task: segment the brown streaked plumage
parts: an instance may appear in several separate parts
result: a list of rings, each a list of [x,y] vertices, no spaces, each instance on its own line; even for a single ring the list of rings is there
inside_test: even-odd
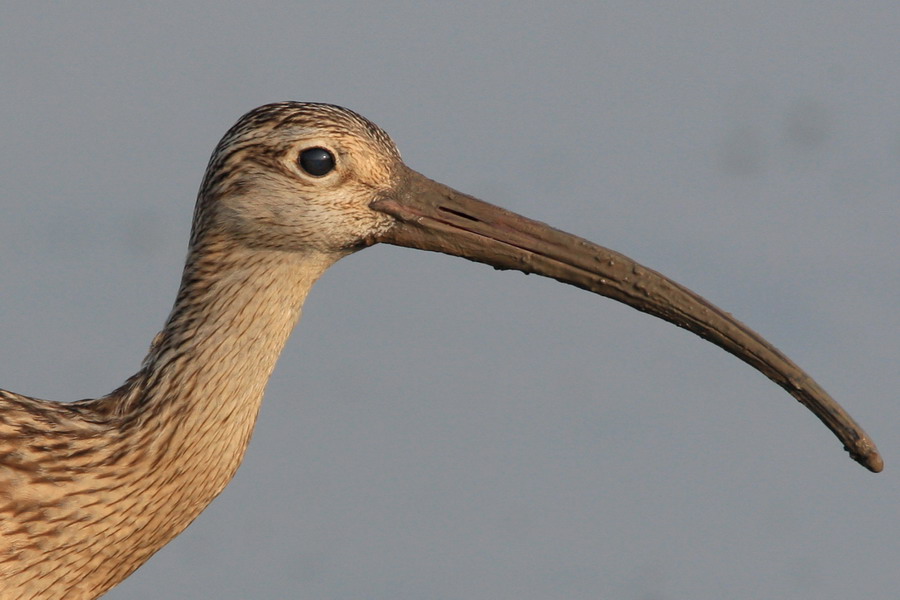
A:
[[[42,401],[0,390],[0,598],[83,600],[97,597],[126,577],[187,526],[220,493],[238,468],[250,437],[267,380],[317,278],[339,258],[381,241],[456,255],[501,268],[541,274],[620,301],[689,330],[729,351],[769,377],[809,408],[836,434],[852,457],[873,471],[881,471],[882,461],[872,441],[812,379],[758,335],[689,290],[615,252],[487,204],[429,180],[404,165],[393,142],[380,128],[349,110],[330,105],[292,102],[263,106],[245,115],[221,140],[211,159],[198,196],[186,265],[173,310],[138,371],[118,389],[104,397],[67,404]]]

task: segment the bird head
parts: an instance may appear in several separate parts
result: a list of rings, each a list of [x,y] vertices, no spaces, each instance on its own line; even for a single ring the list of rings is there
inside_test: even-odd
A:
[[[205,231],[220,230],[232,239],[252,247],[291,251],[312,251],[342,254],[360,248],[377,233],[387,230],[395,221],[390,216],[371,208],[372,200],[392,196],[406,170],[395,144],[383,130],[363,117],[343,108],[325,104],[286,102],[263,106],[245,115],[225,135],[214,152],[201,189],[198,209],[199,224]]]

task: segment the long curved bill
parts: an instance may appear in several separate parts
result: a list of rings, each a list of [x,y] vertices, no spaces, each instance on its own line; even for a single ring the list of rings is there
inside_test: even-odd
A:
[[[758,334],[692,291],[616,252],[486,203],[433,181],[410,169],[405,169],[393,193],[372,203],[371,209],[391,215],[396,221],[395,225],[372,240],[459,256],[499,268],[539,274],[613,299],[682,327],[730,352],[778,384],[815,414],[839,439],[852,458],[874,472],[882,471],[883,462],[874,443],[838,403],[833,400],[812,378]]]

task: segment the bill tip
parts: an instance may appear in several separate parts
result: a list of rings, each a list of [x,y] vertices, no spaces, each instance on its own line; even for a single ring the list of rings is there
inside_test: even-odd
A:
[[[870,442],[857,451],[850,451],[851,457],[870,471],[874,473],[878,473],[882,471],[884,466],[883,459],[875,446]]]

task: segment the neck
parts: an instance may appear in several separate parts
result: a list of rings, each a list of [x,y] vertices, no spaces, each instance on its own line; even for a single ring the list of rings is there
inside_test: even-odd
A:
[[[129,394],[115,411],[126,420],[134,420],[140,430],[152,419],[167,436],[157,440],[160,452],[164,452],[163,444],[173,444],[178,448],[204,448],[218,458],[216,462],[229,465],[229,477],[237,467],[249,439],[265,387],[286,342],[301,313],[302,306],[311,287],[334,259],[323,255],[251,250],[243,247],[221,247],[213,244],[191,253],[176,303],[164,328],[155,339],[141,370],[139,394]]]
[[[157,335],[139,373],[111,395],[88,403],[76,403],[63,427],[90,452],[89,459],[69,457],[80,477],[48,489],[45,509],[54,514],[50,522],[64,525],[33,556],[33,563],[57,564],[56,572],[44,582],[34,579],[35,566],[21,557],[0,588],[3,593],[17,591],[21,598],[93,598],[118,583],[180,532],[222,491],[240,464],[251,436],[267,381],[289,335],[300,316],[301,307],[312,285],[336,257],[314,254],[262,251],[213,240],[194,240],[176,303],[164,329]],[[0,539],[0,551],[8,552],[4,542]],[[85,429],[100,436],[85,437]]]
[[[322,255],[252,250],[242,247],[221,247],[214,243],[191,253],[176,303],[162,332],[157,336],[143,364],[140,395],[132,395],[118,407],[119,413],[143,430],[152,423],[160,434],[154,439],[156,456],[196,454],[201,469],[212,461],[220,466],[220,475],[212,486],[217,494],[231,477],[239,464],[251,435],[265,387],[285,344],[301,313],[302,306],[313,284],[334,259]],[[172,460],[183,461],[179,456],[169,456]]]

